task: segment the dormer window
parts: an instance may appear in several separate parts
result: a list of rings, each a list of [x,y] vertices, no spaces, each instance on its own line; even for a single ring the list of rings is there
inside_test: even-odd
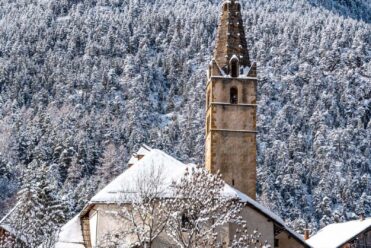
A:
[[[230,75],[233,77],[238,77],[239,75],[239,58],[238,60],[237,56],[233,56],[231,60],[230,61]]]

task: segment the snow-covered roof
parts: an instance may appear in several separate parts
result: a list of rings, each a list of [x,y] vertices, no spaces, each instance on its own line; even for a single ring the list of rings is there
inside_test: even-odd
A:
[[[10,226],[6,224],[1,224],[0,227],[1,228],[12,235],[16,234],[15,233],[15,230]]]
[[[19,239],[25,242],[26,238],[22,235],[17,234],[17,230],[15,230],[12,226],[12,218],[14,218],[14,216],[13,214],[17,209],[20,204],[20,202],[18,202],[0,221],[0,228],[1,228],[10,234],[14,236],[18,236]]]
[[[173,196],[171,186],[172,182],[180,180],[183,176],[187,169],[197,166],[193,164],[185,164],[179,161],[167,154],[157,149],[152,149],[147,151],[145,156],[134,164],[115,179],[93,197],[88,204],[83,210],[80,216],[86,214],[93,205],[98,204],[117,204],[122,203],[131,199],[135,199],[135,194],[139,192],[138,188],[140,184],[138,180],[145,178],[160,178],[162,183],[161,188],[158,192],[160,192],[158,196],[164,198]],[[290,234],[303,243],[306,243],[301,237],[285,225],[282,219],[265,207],[241,192],[227,184],[224,185],[223,195],[238,199],[245,203],[262,214],[268,217],[278,224],[285,228]],[[66,241],[74,243],[79,243],[82,239],[81,227],[78,229],[79,218],[76,217],[65,225],[62,229],[60,240],[63,241],[62,237],[66,237]],[[65,233],[75,233],[81,235],[75,240],[71,241]],[[72,231],[68,229],[74,229]],[[79,246],[73,246],[75,248]]]
[[[17,209],[20,204],[19,202],[0,220],[0,225],[2,225],[8,222],[12,213]]]
[[[136,163],[136,162],[140,160],[140,156],[144,156],[149,153],[152,149],[151,147],[150,149],[150,147],[146,145],[142,145],[138,151],[134,154],[133,154],[128,163],[128,165],[132,165]]]
[[[62,227],[59,234],[58,242],[56,243],[55,248],[85,248],[82,233],[82,229],[79,215],[77,215]]]
[[[343,223],[330,224],[319,231],[318,233],[307,240],[307,243],[313,247],[318,248],[336,248],[341,246],[351,240],[359,234],[368,229],[371,228],[371,218],[368,218],[364,220],[356,220]]]
[[[144,144],[140,147],[140,148],[136,154],[137,155],[143,155],[143,156],[149,153],[149,152],[153,149],[148,146]]]
[[[168,196],[169,192],[167,189],[173,181],[178,179],[185,173],[186,165],[163,152],[152,148],[145,157],[138,161],[131,167],[124,172],[110,183],[91,199],[90,204],[103,203],[122,203],[123,199],[130,199],[132,195],[138,192],[137,186],[139,187],[137,180],[141,180],[143,178],[149,178],[155,174],[159,177],[161,177],[162,185],[163,190],[159,196],[164,197]]]
[[[10,224],[11,222],[11,216],[13,213],[18,207],[20,203],[17,203],[0,221],[0,227],[2,228],[9,233],[15,235],[16,231],[12,228]]]

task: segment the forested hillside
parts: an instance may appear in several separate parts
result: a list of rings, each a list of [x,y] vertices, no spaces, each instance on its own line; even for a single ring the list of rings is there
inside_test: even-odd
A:
[[[221,1],[212,0],[0,0],[0,218],[15,204],[17,192],[27,186],[30,176],[48,171],[48,183],[67,207],[69,217],[78,212],[94,192],[124,170],[129,156],[143,143],[163,150],[186,162],[202,163],[204,147],[204,98],[206,83],[206,69],[212,55]],[[243,14],[251,58],[257,61],[259,77],[258,140],[258,198],[300,232],[308,222],[315,230],[331,222],[351,219],[363,211],[369,217],[371,213],[371,145],[371,7],[369,1],[321,0],[289,0],[285,1],[256,0],[243,2]]]

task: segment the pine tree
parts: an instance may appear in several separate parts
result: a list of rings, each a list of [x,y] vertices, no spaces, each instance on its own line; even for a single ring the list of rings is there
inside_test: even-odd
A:
[[[55,189],[51,188],[48,177],[50,176],[46,165],[37,160],[33,160],[24,172],[24,179],[22,187],[18,194],[17,200],[17,208],[14,216],[12,216],[12,227],[16,230],[17,244],[22,245],[24,242],[27,246],[34,247],[38,247],[39,245],[43,245],[43,247],[51,247],[56,237],[57,232],[59,228],[65,221],[64,214],[65,208],[55,195]]]

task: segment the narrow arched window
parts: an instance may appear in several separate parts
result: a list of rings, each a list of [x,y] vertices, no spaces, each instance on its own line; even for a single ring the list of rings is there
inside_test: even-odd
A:
[[[233,104],[237,104],[238,102],[238,92],[237,88],[233,87],[230,90],[230,103]]]
[[[226,12],[228,9],[228,4],[226,2],[223,7],[224,8],[224,12]]]
[[[230,63],[231,76],[234,77],[238,77],[239,75],[239,63],[238,59],[232,59]]]

